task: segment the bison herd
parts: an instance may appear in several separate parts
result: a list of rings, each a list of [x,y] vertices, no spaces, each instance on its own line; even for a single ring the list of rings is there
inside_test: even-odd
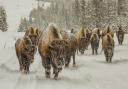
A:
[[[38,51],[41,57],[42,62],[42,66],[43,66],[45,70],[45,74],[46,78],[50,78],[51,72],[51,68],[52,66],[53,70],[54,79],[58,79],[58,76],[61,71],[63,66],[67,67],[68,68],[72,57],[73,61],[73,65],[75,68],[76,64],[75,57],[76,53],[81,52],[79,53],[84,54],[85,50],[88,50],[88,46],[91,45],[92,51],[92,55],[98,55],[98,50],[100,42],[101,39],[102,43],[102,51],[104,51],[104,53],[106,60],[107,63],[111,63],[114,52],[114,48],[115,44],[114,39],[114,31],[109,27],[111,26],[107,26],[107,28],[103,29],[96,28],[92,30],[84,27],[83,26],[80,30],[76,31],[75,32],[73,28],[70,33],[65,30],[61,30],[54,25],[52,24],[50,24],[45,31],[41,31],[32,27],[26,30],[25,35],[21,38],[18,39],[15,44],[15,48],[17,57],[18,58],[20,71],[26,74],[28,74],[30,65],[34,62],[34,57],[38,49]],[[121,45],[122,45],[124,37],[124,31],[123,31],[121,26],[119,26],[119,28],[116,33],[117,38],[120,46]]]

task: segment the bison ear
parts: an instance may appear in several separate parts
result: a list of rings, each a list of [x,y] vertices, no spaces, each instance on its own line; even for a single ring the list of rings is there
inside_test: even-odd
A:
[[[36,34],[39,35],[39,31],[37,27],[36,32]]]
[[[26,30],[25,35],[26,36],[28,36],[29,32],[29,30]]]
[[[34,30],[33,27],[28,28],[30,29],[30,33],[33,34],[34,34]]]

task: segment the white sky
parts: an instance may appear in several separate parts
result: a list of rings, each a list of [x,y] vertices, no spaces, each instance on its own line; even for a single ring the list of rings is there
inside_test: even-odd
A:
[[[0,5],[4,6],[6,10],[7,15],[7,19],[9,27],[9,30],[7,31],[17,31],[18,27],[21,17],[25,17],[29,16],[30,11],[34,8],[32,7],[36,7],[36,5],[37,5],[35,0],[0,0]]]

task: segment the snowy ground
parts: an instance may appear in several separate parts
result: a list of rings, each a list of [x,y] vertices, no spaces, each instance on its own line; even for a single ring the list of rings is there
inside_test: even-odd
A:
[[[75,68],[73,68],[70,64],[70,67],[66,69],[64,68],[62,72],[60,73],[59,78],[57,81],[53,79],[53,75],[51,79],[46,79],[44,74],[44,70],[41,64],[41,60],[39,55],[38,54],[36,55],[34,63],[31,65],[30,70],[31,71],[29,75],[25,75],[20,73],[18,70],[19,66],[18,65],[18,61],[15,54],[14,43],[15,43],[14,38],[15,36],[17,39],[17,33],[12,33],[9,35],[0,35],[0,40],[4,45],[3,39],[6,40],[13,39],[11,40],[12,42],[9,46],[5,46],[5,48],[0,47],[0,89],[128,89],[128,70],[127,72],[128,64],[128,54],[127,56],[128,49],[128,34],[125,38],[125,40],[123,46],[118,46],[116,41],[116,43],[115,54],[113,59],[113,63],[109,64],[106,63],[105,60],[103,53],[96,56],[92,56],[91,53],[91,49],[85,52],[85,55],[77,55],[76,58],[77,67]],[[8,33],[2,33],[5,34],[10,34]],[[21,36],[24,34],[20,34]],[[100,48],[99,51],[101,50]]]

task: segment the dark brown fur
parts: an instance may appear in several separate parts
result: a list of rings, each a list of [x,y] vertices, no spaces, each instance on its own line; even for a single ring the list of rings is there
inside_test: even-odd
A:
[[[50,78],[50,73],[51,75],[50,69],[51,71],[51,64],[53,68],[54,78],[57,79],[58,77],[58,73],[59,75],[60,70],[62,70],[62,65],[59,64],[62,64],[63,58],[65,54],[64,49],[67,48],[63,45],[64,43],[64,41],[62,39],[60,34],[58,30],[55,26],[51,25],[50,25],[48,29],[47,28],[46,32],[43,33],[43,36],[39,43],[38,47],[40,56],[41,56],[42,62],[42,64],[45,69],[45,74],[47,78]]]
[[[98,34],[92,34],[90,41],[91,41],[92,54],[95,55],[93,54],[98,54],[99,42],[99,38]]]
[[[111,34],[108,33],[103,37],[102,42],[102,48],[104,51],[104,52],[106,59],[107,62],[112,62],[112,58],[114,53],[114,47],[115,45],[113,37],[112,38]]]
[[[78,31],[75,35],[75,36],[77,40],[78,48],[77,49],[79,50],[76,50],[81,52],[81,55],[82,53],[83,55],[86,48],[85,46],[86,44],[85,40],[86,42],[86,35],[85,28],[83,27],[79,30],[81,31]]]
[[[35,46],[33,46],[31,40],[30,41],[29,37],[25,36],[25,37],[22,38],[24,39],[18,39],[15,44],[15,48],[17,57],[19,61],[20,71],[24,71],[24,73],[28,73],[29,71],[29,67],[31,62],[32,63],[34,59],[34,56]]]
[[[116,34],[118,41],[119,45],[122,45],[124,38],[124,32],[121,26],[120,25],[118,32],[117,30]]]
[[[69,33],[69,34],[65,31],[61,31],[61,32],[63,39],[67,41],[68,43],[68,47],[65,60],[65,67],[68,67],[71,60],[71,57],[73,57],[73,66],[77,65],[76,64],[75,60],[75,56],[78,44],[77,45],[77,40],[74,35],[75,34]]]
[[[32,27],[30,27],[27,31],[26,29],[25,36],[28,36],[31,40],[33,44],[33,45],[37,46],[38,44],[38,40],[39,42],[41,32],[37,29],[35,29]]]

